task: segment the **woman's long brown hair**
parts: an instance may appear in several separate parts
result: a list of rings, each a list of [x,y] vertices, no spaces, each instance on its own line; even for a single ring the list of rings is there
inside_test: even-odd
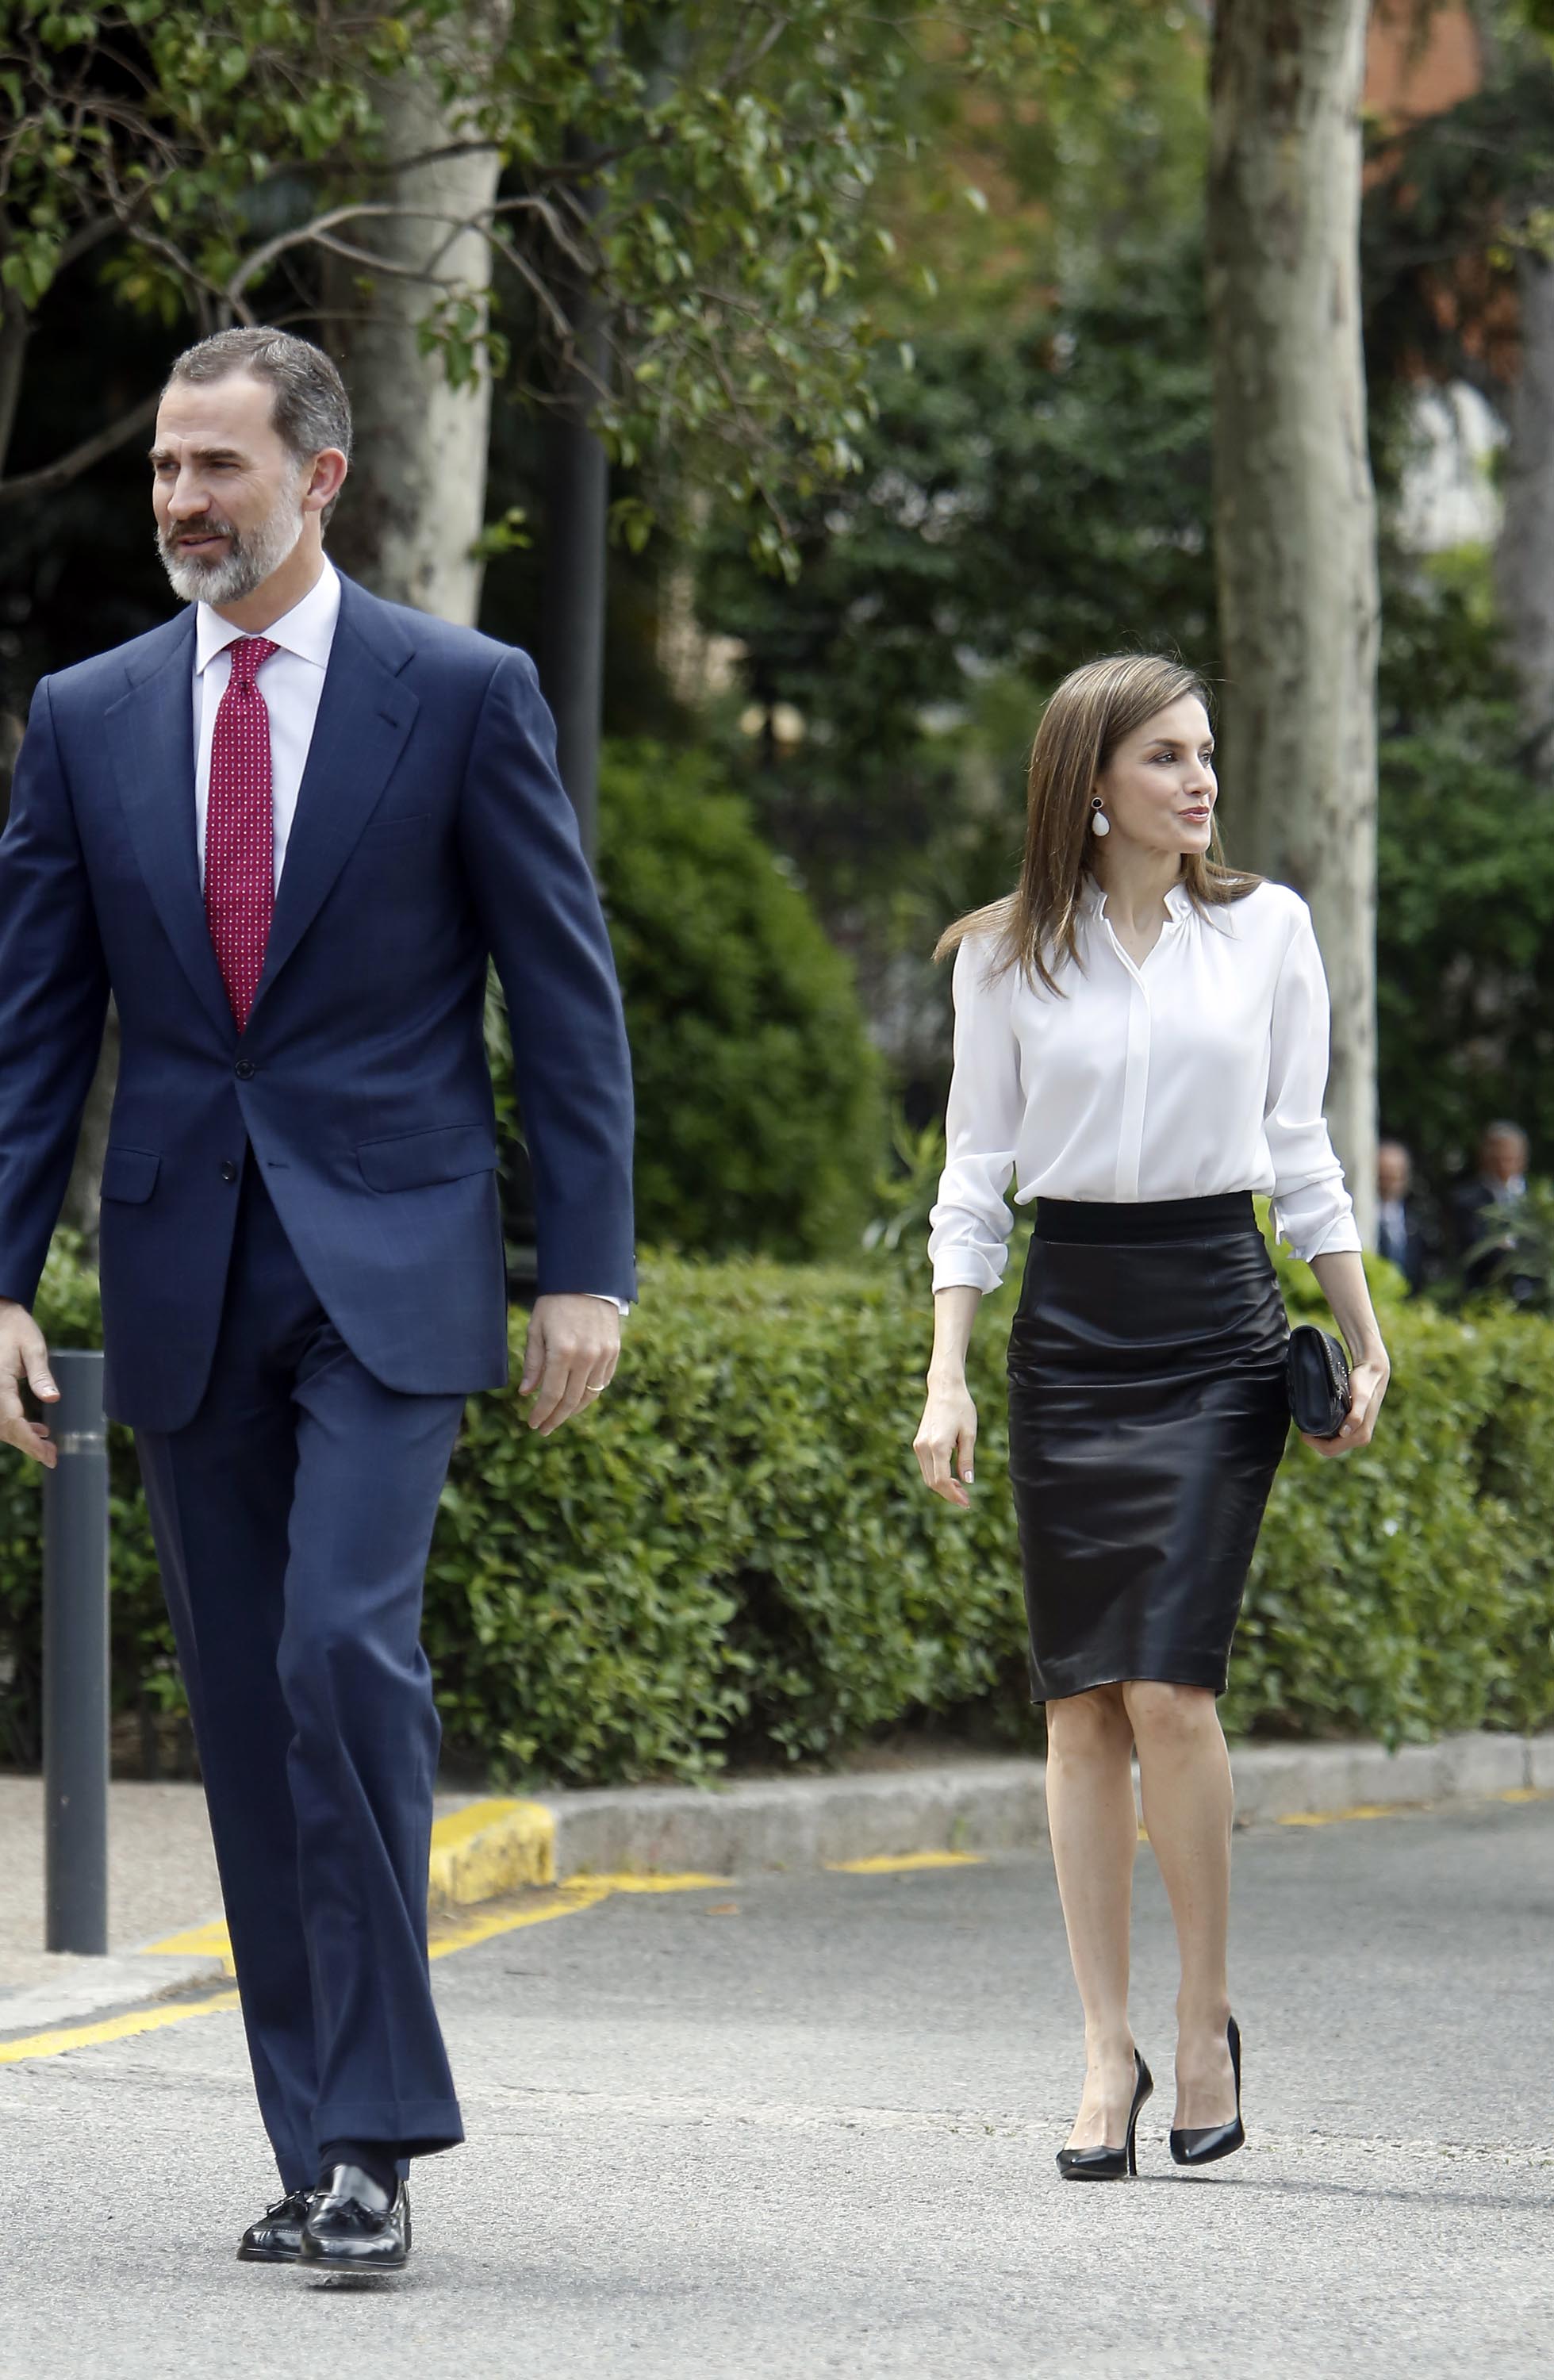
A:
[[[944,959],[972,934],[992,934],[995,945],[989,968],[996,975],[1017,962],[1030,983],[1061,993],[1051,967],[1061,955],[1077,962],[1077,917],[1093,855],[1090,803],[1096,782],[1120,744],[1154,716],[1189,695],[1212,713],[1211,689],[1195,671],[1166,656],[1123,654],[1087,662],[1064,678],[1048,701],[1033,744],[1027,783],[1027,827],[1019,884],[1014,892],[961,917],[941,934],[933,957]],[[1264,880],[1223,862],[1216,813],[1211,813],[1211,838],[1208,853],[1184,855],[1182,882],[1201,910],[1242,899]]]

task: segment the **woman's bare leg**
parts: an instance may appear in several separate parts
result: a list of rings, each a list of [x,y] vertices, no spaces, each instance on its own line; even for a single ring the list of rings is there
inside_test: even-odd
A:
[[[1121,1687],[1108,1686],[1048,1704],[1047,1801],[1055,1866],[1074,1970],[1085,2015],[1087,2067],[1083,2092],[1069,2146],[1123,2145],[1135,2085],[1133,2036],[1127,2012],[1132,1873],[1138,1837],[1131,1768],[1132,1729]]]
[[[1138,1752],[1145,1824],[1171,1901],[1181,1959],[1176,2069],[1176,2126],[1194,2129],[1230,2120],[1234,2112],[1234,2085],[1225,2028],[1231,2012],[1227,1975],[1230,1867],[1233,1801],[1230,1762],[1213,1694],[1205,1689],[1137,1681],[1123,1689]]]

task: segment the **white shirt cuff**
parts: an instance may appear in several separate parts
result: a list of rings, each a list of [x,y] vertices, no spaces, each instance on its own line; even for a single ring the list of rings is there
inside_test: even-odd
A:
[[[1282,1198],[1275,1196],[1272,1203],[1276,1229],[1297,1259],[1309,1263],[1316,1255],[1361,1250],[1362,1243],[1354,1217],[1352,1203],[1340,1177],[1336,1183],[1329,1181],[1308,1185]]]
[[[1007,1248],[1001,1245],[996,1256],[963,1245],[941,1250],[934,1255],[932,1265],[932,1287],[934,1292],[949,1287],[968,1286],[987,1293],[1000,1288],[1007,1258]]]

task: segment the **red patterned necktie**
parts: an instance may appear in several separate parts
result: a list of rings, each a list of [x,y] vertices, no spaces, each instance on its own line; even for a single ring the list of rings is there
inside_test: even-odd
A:
[[[269,713],[256,681],[256,671],[279,647],[264,638],[244,638],[231,646],[231,675],[217,711],[212,739],[207,808],[204,892],[206,917],[238,1031],[245,1029],[260,980],[274,900],[273,822]]]

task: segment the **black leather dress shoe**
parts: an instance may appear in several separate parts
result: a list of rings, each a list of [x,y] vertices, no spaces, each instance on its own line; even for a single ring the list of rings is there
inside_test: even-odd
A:
[[[314,2195],[302,2228],[300,2264],[313,2273],[338,2272],[368,2277],[396,2272],[407,2265],[411,2246],[411,2223],[407,2184],[401,2180],[392,2202],[381,2187],[360,2168],[346,2164],[330,2168]]]
[[[264,2215],[244,2231],[237,2253],[239,2261],[294,2264],[301,2258],[302,2230],[312,2203],[313,2192],[297,2190],[273,2204]]]

